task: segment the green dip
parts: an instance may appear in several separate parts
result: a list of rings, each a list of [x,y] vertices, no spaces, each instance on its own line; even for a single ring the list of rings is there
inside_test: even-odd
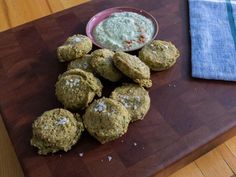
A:
[[[124,51],[136,49],[142,46],[151,40],[154,34],[154,26],[153,22],[149,19],[143,16],[136,13],[130,12],[116,12],[118,13],[114,13],[109,17],[98,24],[95,28],[93,32],[93,36],[95,37],[96,42],[103,46],[104,47],[113,50],[120,50]]]

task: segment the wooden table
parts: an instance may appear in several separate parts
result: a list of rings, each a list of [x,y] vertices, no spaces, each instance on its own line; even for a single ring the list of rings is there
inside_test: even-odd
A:
[[[199,96],[198,94],[200,93],[200,96],[204,96],[204,97],[212,94],[216,94],[216,97],[218,92],[220,91],[220,93],[226,93],[224,92],[226,88],[227,91],[230,91],[234,85],[233,84],[223,83],[222,82],[210,82],[210,83],[203,81],[203,82],[197,80],[193,80],[191,78],[188,77],[189,73],[184,70],[187,68],[186,66],[189,66],[189,61],[183,60],[189,57],[187,52],[184,56],[182,56],[182,61],[178,63],[178,65],[169,72],[165,72],[158,75],[156,73],[153,78],[155,81],[160,81],[160,83],[157,83],[156,87],[154,87],[154,90],[150,90],[151,93],[154,94],[154,92],[151,91],[161,91],[161,95],[155,96],[154,98],[162,98],[162,99],[171,98],[172,94],[169,95],[172,91],[169,92],[166,91],[167,89],[177,88],[173,91],[173,95],[178,97],[172,100],[179,101],[178,95],[175,95],[175,93],[177,89],[177,92],[184,94],[181,92],[181,87],[188,91],[188,82],[192,82],[194,84],[193,88],[196,89],[196,92],[191,92],[190,90],[186,98],[188,98],[185,104],[191,103],[191,99],[193,99],[195,101],[203,101],[203,104],[205,100],[198,100],[198,98],[195,98]],[[197,130],[197,134],[196,135],[200,136],[201,138],[203,130],[206,130],[208,126],[209,130],[212,128],[213,129],[212,132],[208,132],[208,131],[203,133],[208,133],[215,137],[209,137],[212,138],[212,141],[210,143],[204,144],[204,142],[200,141],[198,142],[199,144],[196,145],[192,144],[192,150],[190,145],[190,148],[187,148],[187,150],[191,150],[191,154],[189,156],[185,156],[189,154],[186,151],[182,151],[183,154],[180,155],[172,154],[174,156],[174,160],[173,157],[168,158],[169,161],[164,163],[161,163],[160,169],[163,169],[163,165],[168,165],[168,163],[171,164],[173,162],[173,160],[176,161],[175,157],[177,160],[180,160],[181,157],[186,157],[179,162],[185,163],[188,160],[196,157],[207,150],[208,149],[215,145],[214,143],[218,143],[223,140],[222,139],[228,138],[235,130],[234,129],[230,129],[232,124],[232,128],[234,127],[235,124],[234,120],[231,120],[231,117],[226,117],[221,119],[219,117],[216,118],[216,121],[221,121],[219,123],[214,122],[203,122],[208,125],[205,127],[206,129],[204,129],[204,127],[200,127],[200,129],[194,129]],[[161,23],[164,24],[163,27],[166,27],[161,31],[160,36],[171,39],[177,43],[178,46],[184,45],[181,47],[182,52],[188,51],[189,48],[186,44],[189,44],[189,42],[187,38],[185,38],[187,36],[186,34],[188,33],[179,33],[180,36],[178,36],[178,38],[172,35],[169,32],[165,32],[165,30],[171,29],[167,22],[169,22],[171,25],[173,21],[170,20],[169,18],[172,17],[171,16],[164,18],[161,15],[164,14],[165,12],[161,11],[162,8],[163,10],[170,10],[170,12],[173,12],[175,15],[179,13],[178,11],[180,6],[179,5],[177,9],[175,9],[176,6],[172,6],[174,4],[173,2],[170,1],[164,5],[162,3],[160,3],[160,7],[163,7],[160,9],[161,12],[156,14],[157,18],[159,17],[160,21],[166,22],[167,24]],[[168,116],[164,114],[169,112],[165,112],[164,106],[163,109],[161,108],[160,112],[158,112],[157,117],[160,117],[158,119],[159,126],[165,125],[165,123],[161,121],[167,121],[168,125],[172,127],[175,133],[177,132],[180,135],[183,134],[183,132],[181,133],[181,131],[190,132],[189,138],[190,141],[192,136],[191,134],[192,133],[191,127],[185,127],[187,130],[182,130],[178,128],[183,128],[182,125],[176,125],[171,123],[172,120],[166,120],[166,118],[169,118],[169,116],[176,116],[172,114]],[[14,142],[18,141],[14,137],[16,137],[18,135],[19,138],[19,134],[14,133],[12,128],[15,127],[15,123],[13,124],[12,120],[10,120],[5,117],[9,117],[9,113],[10,115],[14,115],[13,117],[15,117],[16,115],[12,114],[12,112],[7,111],[9,109],[11,110],[12,108],[9,107],[9,100],[5,102],[1,100],[1,108],[3,110],[4,114],[4,119],[8,126],[8,131],[10,130],[10,134],[14,144]],[[209,107],[212,108],[218,106],[218,108],[222,107],[221,111],[224,110],[224,106],[230,106],[232,108],[234,107],[234,102],[233,101],[230,104],[222,102],[224,101],[223,98],[221,99],[221,97],[215,99],[217,99],[211,102],[211,99],[207,97],[206,98],[209,99],[210,102]],[[53,17],[48,17],[46,21],[49,20],[49,22],[51,22],[50,19],[54,19],[55,18],[62,18],[63,16],[67,16],[67,18],[64,19],[71,19],[71,17],[73,17],[73,15],[68,15],[71,14],[72,11],[76,15],[76,18],[82,17],[79,15],[80,13],[76,9],[73,9],[67,12],[65,12],[63,14],[53,16]],[[26,59],[25,64],[20,62],[22,62],[16,59],[11,61],[17,61],[18,66],[22,66],[22,68],[16,67],[15,63],[4,63],[3,61],[2,64],[3,65],[3,70],[5,66],[9,66],[18,68],[17,71],[20,71],[24,69],[24,65],[28,66],[29,63],[28,62],[33,62],[29,65],[34,64],[34,60],[29,60],[28,61]],[[177,26],[181,27],[180,30],[184,31],[179,31],[177,30],[177,32],[186,32],[187,30],[183,30],[184,29],[183,25],[187,26],[186,11],[185,14],[180,14],[182,20],[186,20],[186,21],[177,21]],[[151,121],[153,119],[147,118],[147,120],[151,121],[151,122],[146,121],[146,123],[140,123],[133,126],[134,128],[130,128],[133,129],[133,132],[136,131],[135,129],[137,129],[138,126],[139,128],[143,128],[143,126],[150,126],[152,123],[156,123]],[[179,150],[175,152],[181,152],[182,149],[175,149],[177,147],[185,147],[186,146],[186,142],[177,141],[173,147],[174,150]],[[30,25],[27,25],[25,27],[22,27],[12,31],[12,33],[16,34],[17,37],[17,33],[26,31],[28,32],[27,29],[30,29],[31,27]],[[213,128],[219,127],[221,128],[223,127],[219,125],[219,123],[222,123],[222,120],[225,125],[228,125],[229,127],[226,127],[227,130],[231,130],[227,132],[227,131],[219,132]],[[176,162],[173,166],[169,166],[168,170],[162,171],[160,174],[167,174],[172,171],[172,167],[174,169],[178,167],[178,165],[183,165],[180,163],[177,164]],[[145,171],[145,169],[142,169],[139,174],[136,175],[145,175],[149,173],[153,173],[154,168],[159,169],[153,166],[152,169],[148,169]],[[20,127],[18,127],[20,132],[20,128],[21,130],[25,130],[21,129],[23,125],[28,126],[30,123],[28,122],[28,120],[24,120],[23,123],[19,121],[17,119],[14,119],[15,122],[17,120],[19,123],[18,124]],[[11,70],[11,72],[5,73],[3,75],[0,76],[6,76],[6,75],[11,79],[11,76],[15,77],[16,75],[14,75],[16,71]],[[154,156],[165,159],[165,157],[161,153],[165,153],[165,150],[163,151],[163,149],[157,155]],[[65,33],[70,34],[73,33],[73,30],[70,31],[70,28],[68,28],[63,26],[64,31],[65,30]],[[216,113],[212,112],[208,110],[205,110],[206,112],[204,113],[203,115],[205,115],[205,113],[207,113],[207,115],[213,115],[218,114],[216,110]],[[41,24],[43,27],[45,19],[34,23],[33,26],[36,25],[37,28],[37,24]],[[108,147],[110,147],[112,149],[114,146],[119,146],[119,144],[116,144],[116,142],[112,143],[112,144],[108,145]],[[212,93],[212,89],[215,88],[217,86],[218,89],[220,87],[220,90],[216,91]],[[40,79],[41,76],[37,75],[37,73],[33,73],[36,74],[35,76],[31,76],[36,79],[37,78]],[[30,57],[28,55],[33,55],[31,56],[33,58],[35,57],[33,53],[29,54],[26,54],[27,58]],[[104,7],[97,7],[99,5],[95,3],[97,8],[97,10],[102,10],[100,8],[104,8]],[[27,73],[23,73],[23,76],[31,77]],[[111,3],[107,5],[105,4],[105,6],[109,7],[110,6],[115,5]],[[181,75],[175,75],[176,72],[182,72]],[[191,97],[192,93],[196,93],[196,97]],[[186,3],[179,4],[186,8]],[[50,51],[53,51],[54,45],[51,49],[50,46],[48,46]],[[1,92],[1,98],[6,97],[7,96],[2,94]],[[165,97],[162,97],[162,94],[167,93],[167,95]],[[42,64],[42,66],[44,66],[43,61],[40,61],[39,64]],[[63,68],[59,68],[59,70],[56,70],[58,72],[63,70]],[[157,137],[157,140],[161,140],[161,138],[163,136]],[[182,95],[182,98],[180,99],[180,101],[184,99],[185,100],[185,97]],[[19,156],[19,158],[23,158],[24,154],[21,148],[23,154],[22,156]],[[182,39],[183,44],[180,43],[179,39]],[[125,3],[131,3],[134,4],[132,1],[129,1]],[[50,104],[55,104],[54,101],[52,102],[52,99]],[[172,155],[167,150],[168,154],[165,155]],[[163,100],[158,103],[165,103]],[[224,112],[224,115],[227,115],[228,112]],[[168,139],[169,136],[165,136],[165,139]],[[93,7],[93,5],[88,5],[88,7]],[[178,87],[171,87],[171,85],[174,85]],[[209,125],[207,123],[213,123],[213,125]],[[17,151],[18,146],[15,145],[15,147]],[[96,154],[96,152],[91,152],[91,154]],[[139,170],[136,168],[132,170],[135,172],[135,170]],[[197,107],[197,109],[201,110],[202,108]],[[7,86],[2,88],[11,88]],[[193,124],[184,124],[189,126]],[[104,152],[104,149],[101,148],[101,151]],[[28,68],[30,72],[32,68]],[[151,7],[146,7],[146,8],[151,9]],[[28,38],[29,42],[32,39]],[[51,61],[51,64],[54,64],[54,62]],[[179,83],[181,83],[180,88],[179,88]],[[14,97],[11,95],[8,98]],[[183,115],[188,117],[188,114]],[[174,3],[181,3],[178,1]],[[46,53],[48,57],[48,54],[50,55],[50,53]],[[177,114],[181,112],[174,112]],[[41,158],[37,156],[36,159]],[[52,161],[54,158],[50,157]],[[23,166],[25,163],[23,159]],[[45,23],[50,26],[49,23]],[[83,30],[80,27],[79,30]],[[24,49],[25,46],[21,46]],[[45,78],[50,80],[51,78]],[[210,89],[210,92],[208,92],[208,89]],[[34,120],[32,119],[32,116],[30,121]],[[205,145],[201,147],[199,145]],[[152,165],[158,165],[156,163]],[[203,89],[201,86],[204,85]],[[183,119],[180,117],[179,120]],[[115,4],[120,2],[115,2]],[[73,29],[73,26],[71,27],[71,29]],[[6,44],[2,45],[4,47]],[[8,81],[5,80],[7,84]],[[215,104],[219,102],[220,104]],[[188,120],[185,120],[186,122],[188,122]],[[164,132],[161,133],[162,136]],[[127,135],[129,140],[129,135]],[[198,149],[193,149],[197,147]],[[183,67],[183,70],[180,69]],[[180,115],[177,115],[178,118]],[[153,13],[155,13],[155,11],[153,11]],[[24,39],[24,35],[23,38],[20,39]],[[27,85],[23,85],[27,87]],[[173,107],[176,105],[172,105]],[[193,151],[193,150],[197,150],[197,151]],[[18,155],[19,155],[19,151],[18,151]],[[172,148],[168,149],[171,150]],[[137,4],[137,7],[139,4]],[[190,98],[187,97],[190,96]],[[15,98],[13,100],[18,98]],[[154,104],[154,107],[156,104]],[[180,105],[177,105],[177,107]],[[185,109],[181,107],[182,109]],[[32,110],[30,111],[32,113]],[[165,118],[162,120],[162,118]],[[152,144],[152,142],[149,143]],[[183,146],[181,146],[181,143]],[[131,160],[133,160],[132,157]],[[25,44],[27,44],[27,42]],[[164,77],[164,79],[162,79]],[[14,84],[12,86],[14,86]],[[19,97],[21,97],[21,95]],[[168,133],[166,133],[168,135]],[[183,145],[185,143],[185,145]]]

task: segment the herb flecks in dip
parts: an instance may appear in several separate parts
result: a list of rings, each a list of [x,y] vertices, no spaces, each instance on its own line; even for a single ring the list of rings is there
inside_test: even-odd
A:
[[[103,46],[103,47],[108,48],[114,50],[130,50],[138,48],[142,46],[151,40],[154,34],[154,26],[153,22],[149,19],[143,16],[136,13],[130,12],[116,12],[118,13],[114,13],[109,17],[103,21],[98,24],[95,28],[93,32],[96,42]]]

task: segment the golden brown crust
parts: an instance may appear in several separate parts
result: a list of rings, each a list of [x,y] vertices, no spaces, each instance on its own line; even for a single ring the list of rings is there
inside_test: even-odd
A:
[[[177,48],[170,42],[163,41],[159,40],[154,40],[153,42],[143,47],[141,51],[139,53],[139,58],[150,67],[151,70],[156,71],[160,71],[165,70],[169,68],[175,64],[177,59],[180,55],[180,54]]]

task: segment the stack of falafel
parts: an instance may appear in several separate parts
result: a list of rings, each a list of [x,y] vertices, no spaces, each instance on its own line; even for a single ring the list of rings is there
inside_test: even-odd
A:
[[[64,44],[57,49],[58,58],[60,62],[69,62],[67,71],[60,75],[55,85],[55,92],[58,99],[63,105],[65,109],[59,108],[53,109],[45,112],[35,120],[32,126],[33,130],[33,136],[30,144],[38,148],[38,153],[44,155],[56,152],[60,150],[67,151],[78,141],[85,128],[88,132],[102,144],[117,139],[126,133],[130,122],[141,120],[145,117],[150,107],[150,98],[148,92],[145,88],[149,88],[153,85],[150,76],[150,70],[155,71],[161,71],[169,68],[174,65],[179,55],[179,51],[172,43],[158,40],[155,40],[143,47],[139,53],[139,57],[120,51],[114,52],[108,49],[98,49],[89,54],[92,49],[92,41],[86,36],[78,34],[70,37],[66,40]],[[126,77],[131,79],[134,83],[123,83],[123,85],[114,89],[108,98],[102,96],[102,91],[103,87],[100,77],[112,82],[121,82]],[[72,112],[77,112],[81,110],[86,110],[82,117],[77,113],[73,114]],[[103,97],[99,99],[94,97]]]

